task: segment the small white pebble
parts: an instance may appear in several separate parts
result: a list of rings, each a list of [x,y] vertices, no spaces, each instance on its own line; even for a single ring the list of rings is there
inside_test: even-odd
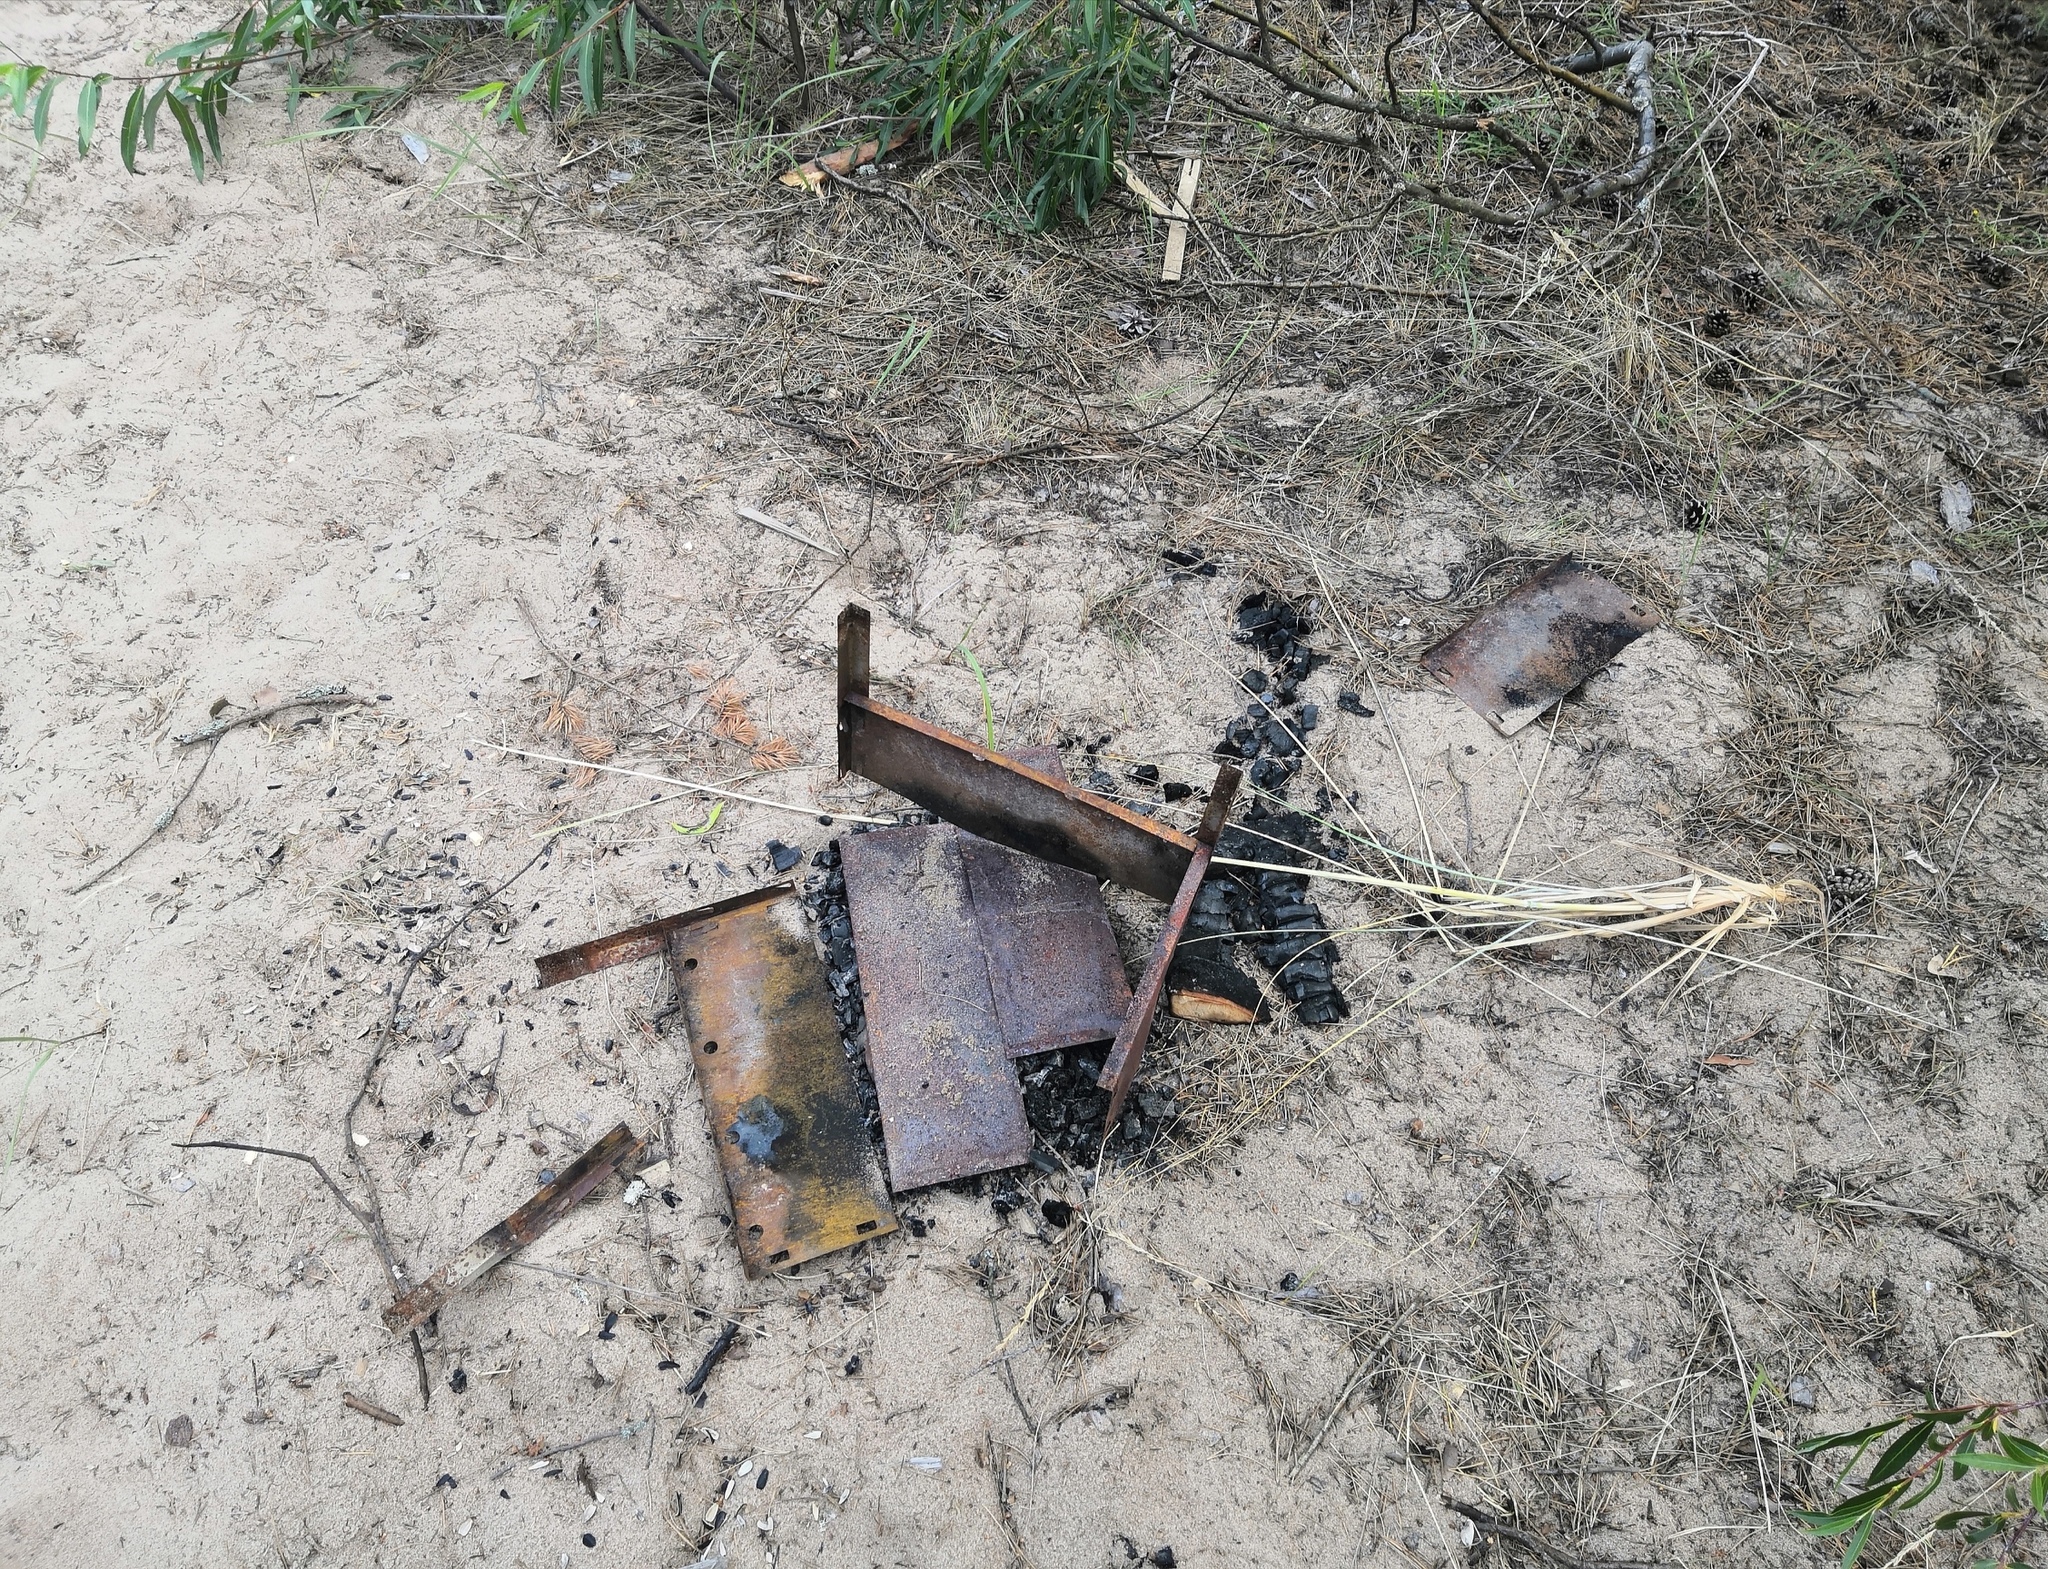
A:
[[[366,1147],[370,1142],[367,1135],[360,1133],[355,1133],[353,1136],[353,1142],[359,1147]]]
[[[813,1429],[806,1432],[805,1437],[809,1440],[816,1440],[820,1439],[822,1435],[821,1431]]]
[[[588,1523],[594,1516],[597,1510],[597,1504],[594,1502],[587,1506],[583,1519],[584,1523]]]
[[[458,1527],[456,1535],[460,1538],[466,1537],[469,1533],[474,1523],[474,1519],[467,1519]]]

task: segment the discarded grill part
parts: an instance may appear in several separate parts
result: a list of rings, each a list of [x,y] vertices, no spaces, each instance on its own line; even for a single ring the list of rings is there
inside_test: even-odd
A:
[[[1552,563],[1420,656],[1422,665],[1505,735],[1512,735],[1605,666],[1628,645],[1661,623],[1655,612],[1615,584],[1566,557]]]
[[[1105,1126],[1115,1126],[1136,1074],[1173,957],[1242,776],[1237,769],[1226,764],[1220,768],[1195,837],[1196,846],[1183,880],[1170,905],[1159,938],[1099,1078],[1098,1085],[1112,1092]]]
[[[841,772],[856,772],[985,840],[1170,901],[1183,880],[1195,844],[1188,837],[1072,785],[874,701],[869,692],[870,615],[864,608],[848,605],[838,621],[838,759]]]
[[[870,1067],[876,1084],[892,1185],[900,1191],[1019,1164],[1029,1154],[1031,1136],[1012,1059],[1113,1037],[1129,1007],[1130,993],[1098,886],[1087,874],[990,843],[945,824],[849,835],[839,849],[860,968]],[[1054,776],[1060,764],[1051,749],[1034,749],[1022,758]]]
[[[658,951],[667,953],[686,1024],[706,1114],[733,1208],[736,1239],[749,1278],[895,1231],[896,1224],[865,1129],[859,1094],[840,1046],[824,970],[793,886],[780,884],[549,955],[537,961],[544,985]]]
[[[515,1252],[539,1238],[622,1165],[644,1148],[644,1142],[621,1123],[593,1144],[552,1182],[539,1189],[531,1199],[490,1229],[455,1258],[395,1300],[382,1314],[387,1327],[396,1335],[414,1329],[452,1297]]]

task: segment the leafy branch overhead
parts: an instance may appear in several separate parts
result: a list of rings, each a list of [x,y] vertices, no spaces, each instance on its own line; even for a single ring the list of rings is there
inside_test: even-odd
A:
[[[329,124],[362,127],[411,89],[349,81],[356,43],[370,35],[437,48],[497,36],[512,46],[517,72],[470,89],[462,98],[524,129],[528,108],[600,110],[612,85],[637,78],[644,45],[654,38],[742,116],[793,132],[792,103],[820,128],[874,121],[881,146],[913,135],[935,158],[971,144],[989,166],[1012,171],[1022,221],[1043,230],[1068,213],[1084,222],[1117,182],[1117,158],[1169,129],[1178,102],[1274,136],[1347,149],[1395,192],[1491,225],[1520,224],[1626,196],[1646,205],[1672,142],[1657,108],[1666,48],[1647,38],[1601,39],[1582,21],[1515,0],[1473,0],[1380,15],[1378,8],[1331,8],[1316,0],[865,0],[823,13],[824,48],[809,48],[797,0],[753,0],[753,8],[709,4],[687,22],[668,0],[514,0],[499,12],[469,0],[258,0],[229,25],[153,54],[143,75],[79,75],[21,62],[0,66],[0,96],[44,143],[68,78],[79,150],[88,153],[103,105],[120,101],[120,156],[131,173],[168,112],[198,178],[221,157],[220,123],[242,72],[266,64],[284,70],[288,113],[309,95],[326,103]],[[779,51],[756,47],[779,31]]]
[[[1854,1450],[1839,1484],[1851,1493],[1831,1510],[1796,1513],[1796,1518],[1815,1537],[1843,1539],[1842,1569],[1853,1569],[1881,1518],[1905,1512],[1928,1500],[1947,1481],[1954,1487],[1973,1482],[1980,1485],[1962,1506],[1944,1511],[1931,1523],[1935,1532],[1956,1532],[1976,1554],[1969,1560],[1976,1569],[2014,1569],[2040,1561],[2030,1557],[2036,1536],[2048,1522],[2048,1447],[2008,1430],[2012,1417],[2044,1405],[2044,1401],[1988,1403],[1911,1412],[1853,1432],[1819,1436],[1797,1446],[1802,1455],[1812,1456],[1846,1448]],[[1879,1440],[1888,1440],[1864,1479],[1852,1484],[1848,1475]]]

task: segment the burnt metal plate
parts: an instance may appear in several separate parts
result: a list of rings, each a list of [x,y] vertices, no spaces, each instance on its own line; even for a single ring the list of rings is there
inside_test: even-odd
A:
[[[959,852],[959,831],[943,825],[885,830],[842,838],[841,855],[866,1017],[868,1062],[877,1090],[891,1185],[898,1192],[1018,1164],[1028,1157],[1032,1136],[991,988],[981,932]]]
[[[1504,735],[1513,735],[1615,658],[1624,648],[1661,623],[1658,615],[1642,601],[1566,556],[1549,565],[1423,654],[1420,663]]]
[[[838,1034],[829,985],[799,899],[787,884],[723,903],[667,931],[665,939],[714,1146],[732,1204],[736,1239],[749,1277],[784,1268],[898,1229],[865,1126],[861,1101]]]

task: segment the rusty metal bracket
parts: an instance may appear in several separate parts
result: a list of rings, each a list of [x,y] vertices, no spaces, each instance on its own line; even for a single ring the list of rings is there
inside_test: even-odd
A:
[[[1615,658],[1624,648],[1661,623],[1655,612],[1625,590],[1566,556],[1550,564],[1421,655],[1420,664],[1506,736],[1517,732]]]
[[[1196,846],[1183,879],[1172,900],[1157,942],[1096,1084],[1112,1093],[1105,1121],[1105,1130],[1115,1127],[1139,1066],[1172,960],[1242,776],[1234,766],[1221,766],[1194,838]]]
[[[981,838],[1170,901],[1183,880],[1195,848],[1193,839],[1050,775],[876,702],[870,694],[870,616],[865,608],[848,605],[838,620],[838,758],[841,771],[858,773]]]
[[[453,1296],[515,1252],[539,1238],[623,1164],[642,1151],[645,1143],[621,1123],[601,1138],[528,1201],[491,1228],[455,1258],[395,1300],[382,1314],[386,1325],[396,1335],[415,1328]]]
[[[657,952],[666,952],[683,1012],[707,1120],[732,1205],[736,1240],[749,1278],[895,1231],[897,1226],[867,1133],[859,1094],[840,1042],[826,975],[793,885],[784,883],[601,938],[536,960],[544,986]]]

